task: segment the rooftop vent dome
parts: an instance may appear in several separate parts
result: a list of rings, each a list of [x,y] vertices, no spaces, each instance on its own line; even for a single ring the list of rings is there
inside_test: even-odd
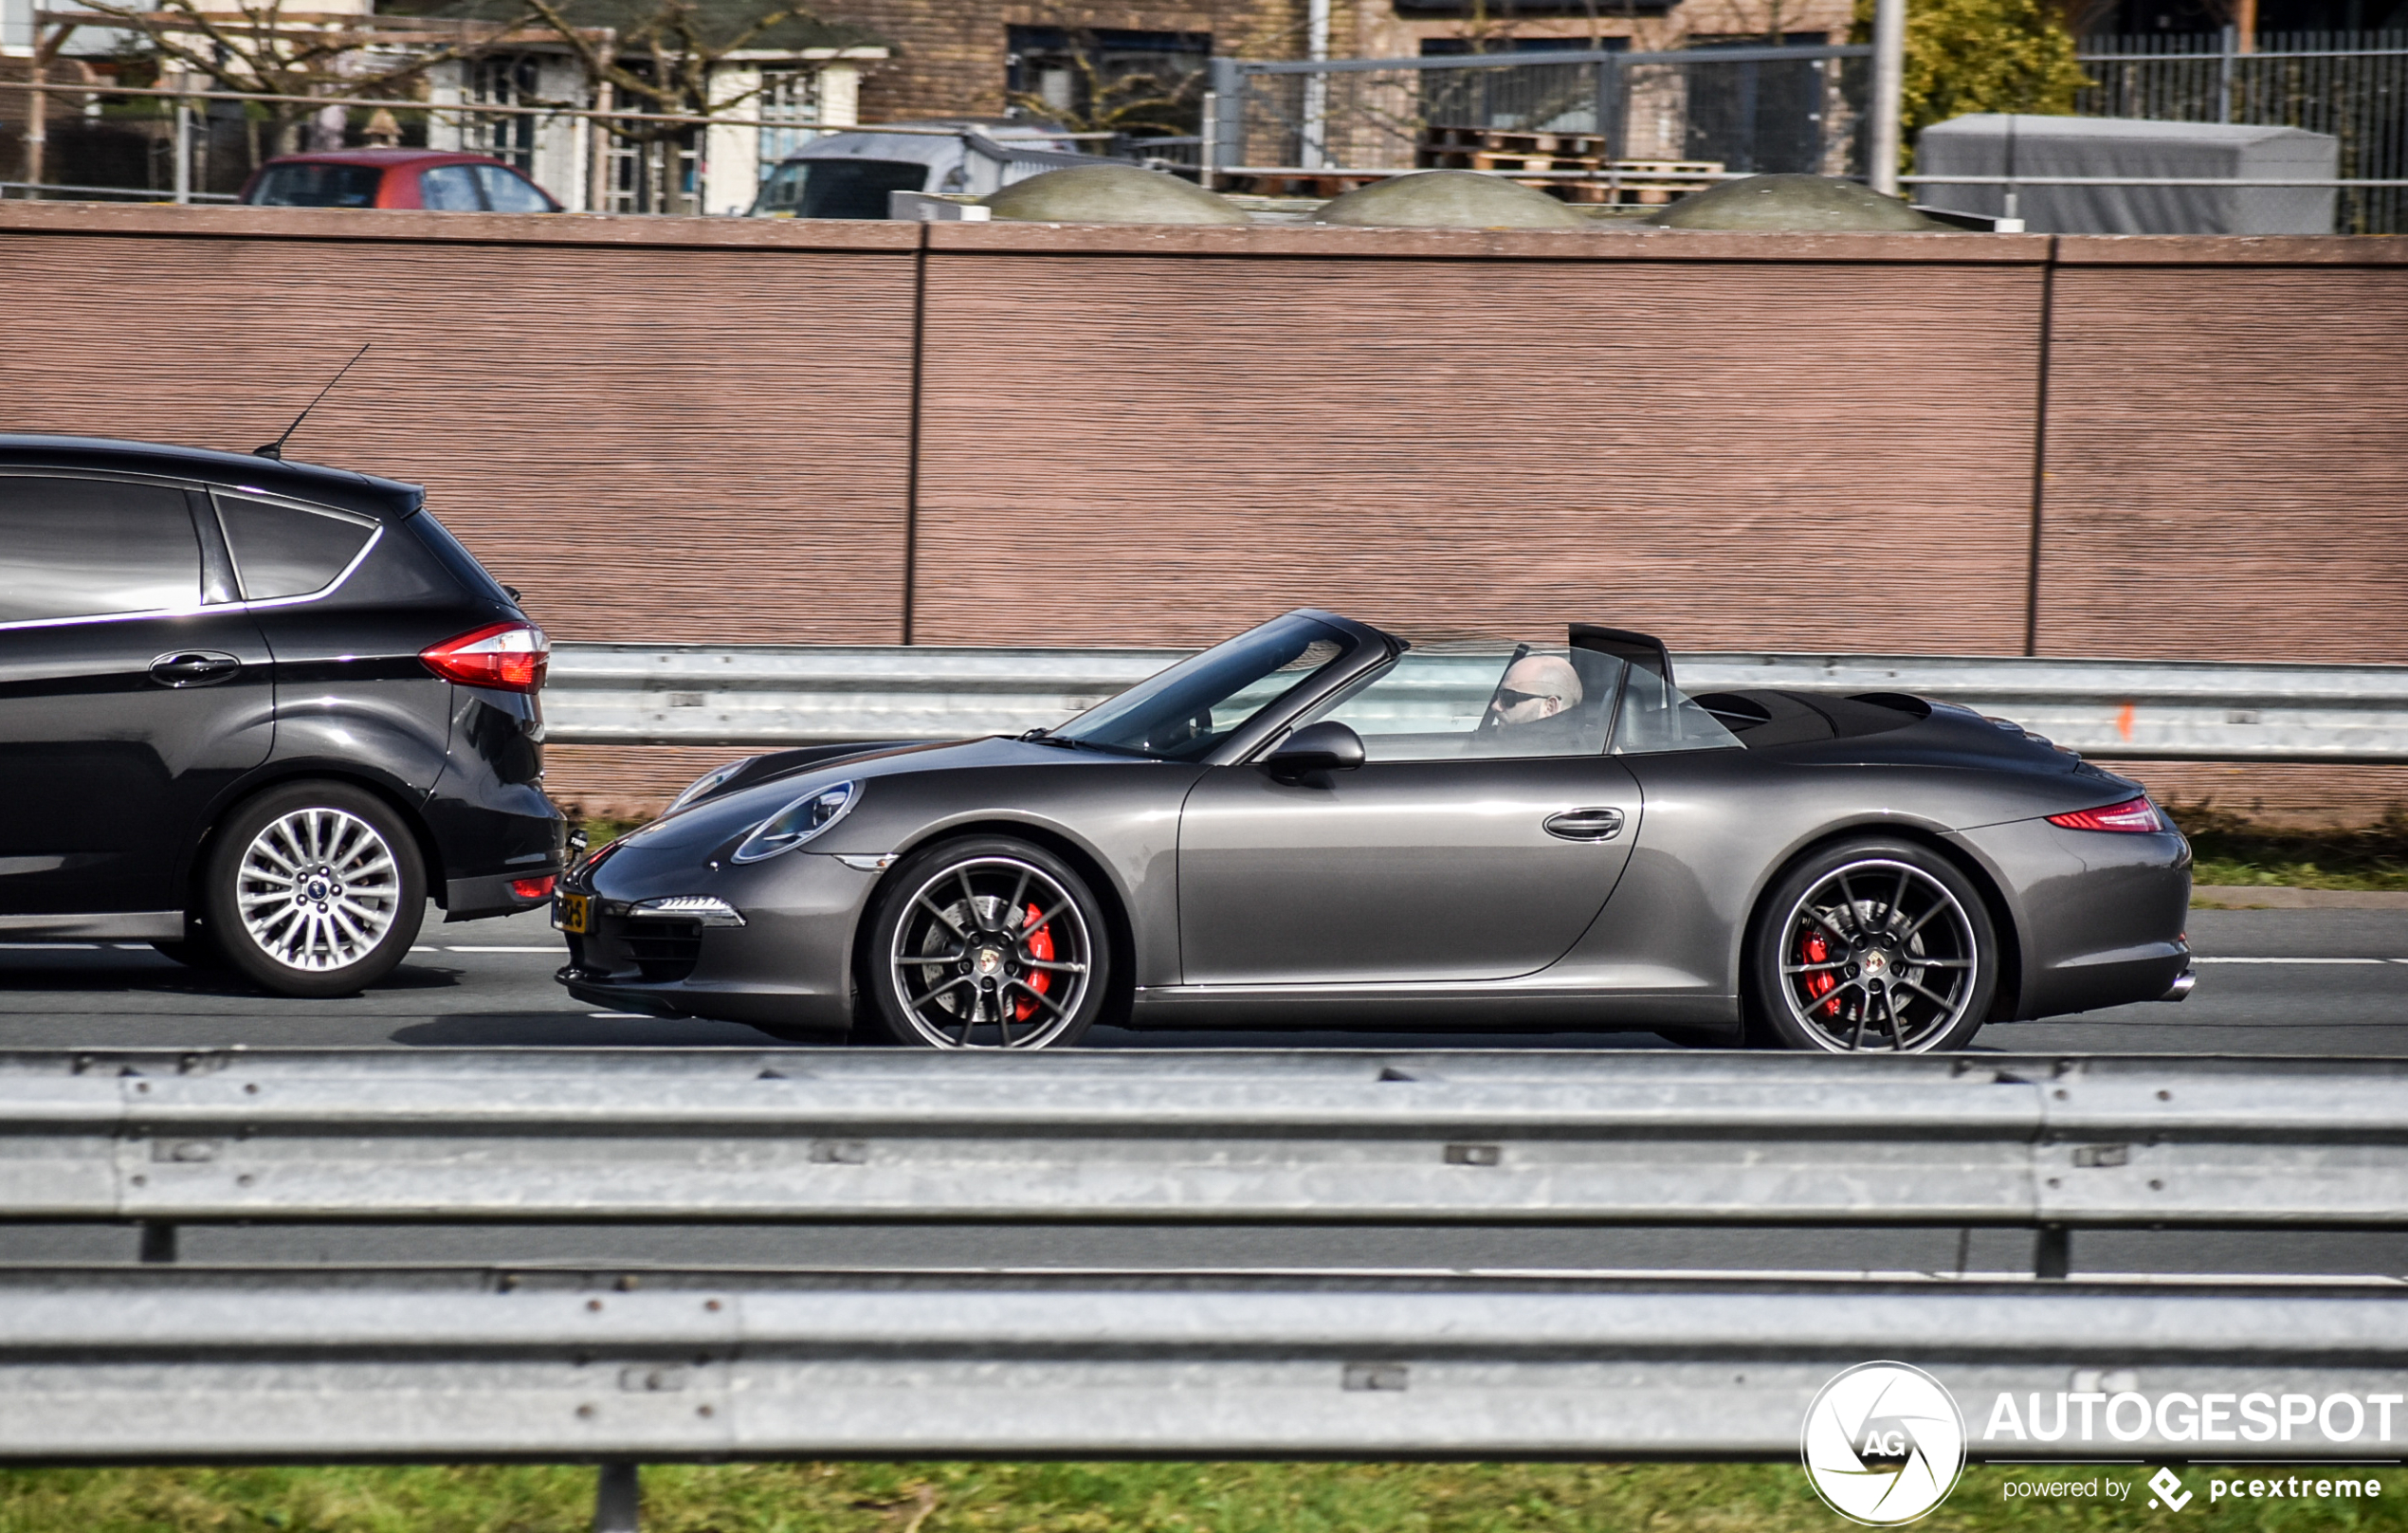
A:
[[[1246,224],[1251,221],[1246,212],[1220,196],[1173,175],[1130,165],[1101,164],[1054,169],[1012,184],[979,200],[994,218],[1024,221],[1104,224]]]
[[[1685,197],[1645,222],[1660,227],[1694,229],[1805,232],[1906,231],[1950,231],[1950,227],[1922,215],[1903,201],[1844,178],[1802,173],[1760,174],[1725,182]]]
[[[1325,204],[1311,216],[1324,224],[1367,227],[1496,228],[1582,228],[1594,227],[1591,221],[1547,194],[1503,178],[1468,171],[1438,170],[1391,177],[1349,192]]]

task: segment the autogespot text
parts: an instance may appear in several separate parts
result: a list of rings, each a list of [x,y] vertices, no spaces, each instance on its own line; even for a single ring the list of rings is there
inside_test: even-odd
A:
[[[2013,1393],[1998,1394],[1982,1434],[1985,1441],[2016,1440],[2041,1443],[2113,1441],[2133,1444],[2147,1439],[2172,1443],[2389,1444],[2393,1439],[2394,1408],[2408,1398],[2401,1394],[2335,1394],[2323,1396],[2266,1392],[2192,1394],[2088,1391],[2027,1395],[2020,1404]]]

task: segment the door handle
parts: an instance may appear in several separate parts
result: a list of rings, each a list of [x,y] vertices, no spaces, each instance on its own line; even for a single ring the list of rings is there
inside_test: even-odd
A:
[[[216,651],[181,651],[160,656],[153,661],[148,670],[155,681],[173,689],[210,684],[229,678],[241,668],[241,663],[235,656]]]
[[[1622,812],[1612,808],[1585,808],[1562,812],[1552,815],[1543,821],[1543,829],[1549,833],[1564,839],[1600,842],[1614,839],[1622,829],[1624,818]]]

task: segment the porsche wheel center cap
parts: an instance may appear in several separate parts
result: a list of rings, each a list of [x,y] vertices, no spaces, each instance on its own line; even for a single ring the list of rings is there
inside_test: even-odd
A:
[[[974,957],[975,971],[980,977],[993,977],[1000,972],[1003,966],[1003,955],[994,947],[980,948]]]
[[[1869,977],[1880,977],[1886,974],[1889,961],[1887,954],[1874,949],[1863,955],[1860,960],[1863,972]]]

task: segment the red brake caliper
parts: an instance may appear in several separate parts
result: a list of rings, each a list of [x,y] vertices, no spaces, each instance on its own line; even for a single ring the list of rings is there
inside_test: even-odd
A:
[[[1829,946],[1819,933],[1809,931],[1801,942],[1801,962],[1818,964],[1829,960]],[[1836,988],[1838,982],[1829,971],[1818,971],[1805,976],[1806,987],[1810,996],[1819,996]],[[1825,1004],[1824,1011],[1827,1016],[1836,1017],[1839,1012],[1839,1003],[1835,999]]]
[[[1038,960],[1052,961],[1055,956],[1049,924],[1038,928],[1028,936],[1027,945],[1031,957]],[[1049,992],[1051,977],[1049,971],[1035,971],[1024,980],[1030,989],[1041,995]],[[1026,1022],[1035,1013],[1038,1004],[1033,999],[1023,997],[1014,1003],[1013,1018],[1014,1022]],[[1026,908],[1025,920],[1036,920],[1044,913],[1036,905],[1031,904]]]

